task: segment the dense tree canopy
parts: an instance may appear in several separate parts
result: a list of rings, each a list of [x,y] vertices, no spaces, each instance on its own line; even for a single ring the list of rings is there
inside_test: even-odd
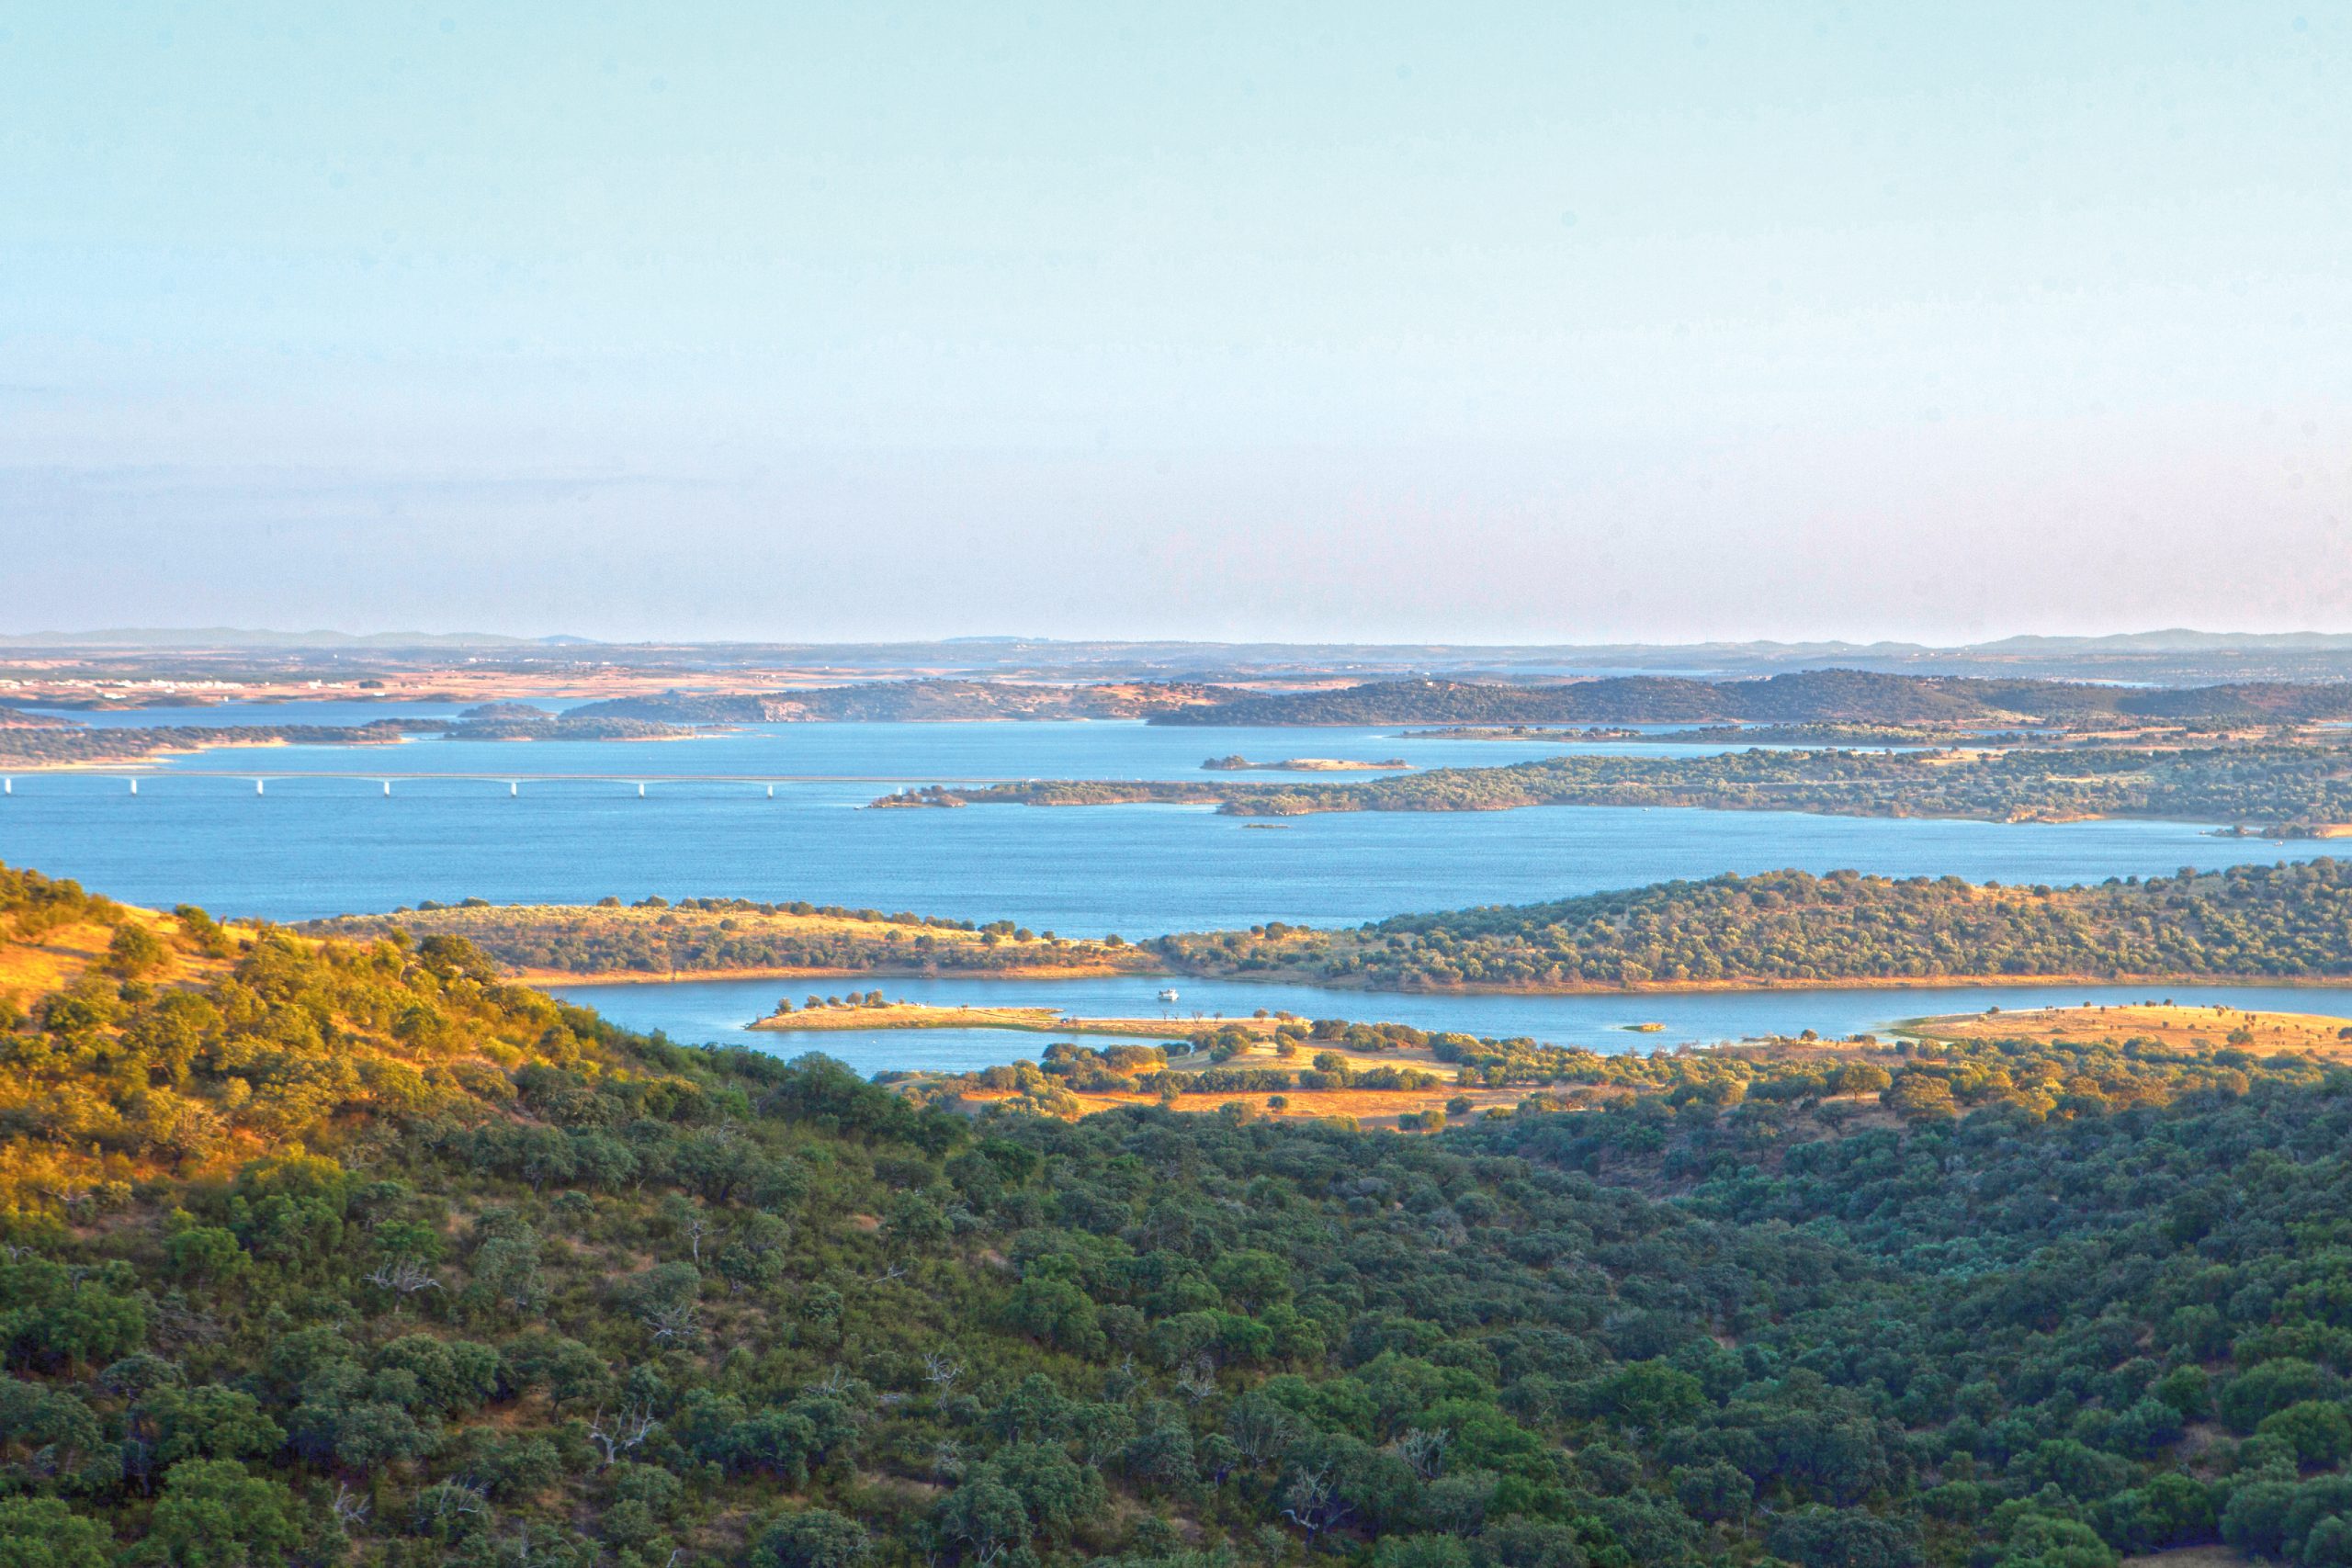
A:
[[[2352,1074],[2309,1058],[2112,1042],[1918,1047],[1865,1063],[1726,1053],[1591,1060],[1613,1092],[1577,1111],[1554,1094],[1429,1137],[1136,1109],[1073,1122],[1020,1112],[972,1120],[922,1108],[822,1058],[676,1049],[503,984],[461,939],[351,945],[123,911],[61,882],[0,874],[0,934],[17,944],[132,920],[166,949],[132,976],[91,936],[85,974],[10,1002],[0,1139],[12,1178],[0,1282],[0,1562],[756,1564],[1297,1564],[1333,1555],[1387,1568],[1626,1568],[1783,1561],[1807,1568],[2114,1563],[2118,1554],[2219,1540],[2306,1568],[2335,1563],[2352,1540]]]
[[[1820,877],[1799,871],[1658,885],[1538,904],[1401,916],[1343,932],[1289,927],[1170,937],[1151,945],[1175,966],[1210,974],[1278,970],[1387,987],[1781,983],[1968,977],[2172,977],[2311,978],[2352,976],[2352,863],[2326,858],[2064,888],[1972,885],[1955,877],[1892,879],[1842,871]]]

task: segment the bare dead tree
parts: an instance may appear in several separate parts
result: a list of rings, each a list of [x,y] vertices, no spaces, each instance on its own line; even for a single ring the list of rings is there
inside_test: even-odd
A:
[[[1329,1466],[1296,1471],[1280,1495],[1283,1515],[1306,1530],[1310,1543],[1329,1529],[1342,1524],[1354,1511],[1352,1505],[1340,1498],[1333,1483]]]
[[[939,1396],[945,1397],[964,1371],[957,1362],[943,1352],[929,1352],[923,1358],[926,1378]]]
[[[660,1423],[644,1405],[633,1403],[609,1420],[600,1407],[591,1424],[588,1434],[590,1440],[603,1450],[603,1463],[606,1468],[615,1463],[621,1453],[633,1451],[642,1446]]]
[[[442,1288],[436,1278],[412,1259],[401,1258],[382,1263],[366,1277],[368,1282],[402,1296]]]
[[[1186,1364],[1174,1380],[1176,1389],[1196,1404],[1215,1395],[1218,1391],[1215,1367],[1206,1356],[1198,1356]]]
[[[643,1314],[643,1319],[657,1343],[685,1343],[695,1338],[699,1332],[696,1303],[689,1301],[662,1305],[650,1309]]]
[[[1435,1480],[1442,1471],[1450,1435],[1442,1429],[1434,1431],[1415,1427],[1408,1429],[1390,1445],[1392,1450],[1425,1481]]]
[[[427,1488],[416,1499],[416,1516],[419,1521],[457,1517],[469,1517],[488,1513],[489,1506],[482,1490],[471,1482],[450,1480]]]

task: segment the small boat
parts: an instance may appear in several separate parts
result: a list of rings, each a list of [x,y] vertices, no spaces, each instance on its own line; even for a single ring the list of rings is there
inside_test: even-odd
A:
[[[1163,1004],[1174,1004],[1179,998],[1179,992],[1173,988],[1163,988],[1158,994],[1158,999]]]

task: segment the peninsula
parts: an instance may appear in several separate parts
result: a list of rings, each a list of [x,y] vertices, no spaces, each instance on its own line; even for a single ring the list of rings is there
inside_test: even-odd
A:
[[[526,981],[658,980],[690,975],[707,978],[999,974],[1057,977],[1159,972],[1163,960],[1114,936],[1069,940],[1001,920],[978,923],[910,913],[705,897],[672,901],[655,895],[628,905],[614,897],[594,905],[494,905],[481,898],[311,922],[299,928],[309,935],[369,940],[393,932],[463,937]]]
[[[218,750],[292,746],[389,746],[423,735],[438,735],[453,740],[485,741],[568,740],[601,741],[684,739],[696,731],[674,725],[608,717],[585,719],[544,715],[535,720],[510,716],[453,720],[392,717],[352,727],[295,723],[265,725],[87,727],[66,721],[49,724],[0,723],[0,764],[23,773],[146,762],[163,757]]]

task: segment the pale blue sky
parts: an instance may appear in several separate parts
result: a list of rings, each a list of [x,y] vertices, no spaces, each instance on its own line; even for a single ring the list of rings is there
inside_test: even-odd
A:
[[[0,0],[0,629],[215,623],[790,638],[989,632],[1547,640],[1832,634],[1937,637],[2158,626],[2352,627],[2352,6],[2256,0],[2089,4],[1365,6],[72,5]]]

